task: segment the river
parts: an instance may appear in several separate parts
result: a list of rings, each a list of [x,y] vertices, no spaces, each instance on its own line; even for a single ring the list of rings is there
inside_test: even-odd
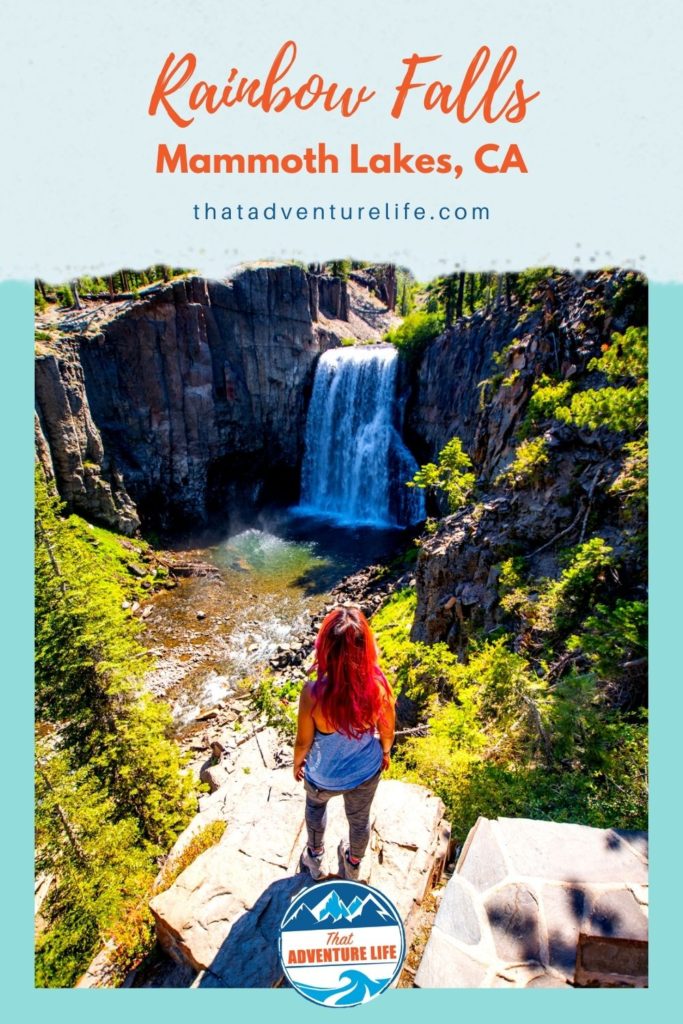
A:
[[[303,515],[294,510],[263,512],[252,524],[229,536],[206,535],[188,539],[174,552],[189,560],[207,563],[217,569],[215,576],[182,578],[174,589],[160,592],[151,603],[152,610],[145,622],[145,642],[158,662],[148,675],[147,683],[152,692],[164,697],[172,708],[178,734],[182,735],[206,708],[234,695],[244,681],[258,676],[281,647],[293,641],[330,602],[329,591],[347,574],[391,557],[405,540],[405,529],[341,525],[328,519]]]

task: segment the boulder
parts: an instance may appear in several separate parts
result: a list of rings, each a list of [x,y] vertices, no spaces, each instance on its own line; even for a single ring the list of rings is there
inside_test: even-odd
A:
[[[562,987],[568,985],[635,987],[647,984],[647,834],[527,819],[479,819],[468,835],[454,873],[445,890],[415,980],[417,987]]]
[[[211,758],[201,766],[200,773],[200,781],[207,784],[212,792],[217,791],[221,786],[225,784],[234,768],[230,763],[229,759],[222,759],[216,763],[215,759]]]
[[[222,819],[229,824],[220,842],[200,855],[167,890],[150,901],[160,944],[176,961],[201,972],[195,985],[202,987],[270,987],[282,982],[277,943],[279,923],[292,897],[304,887],[315,884],[299,862],[305,844],[304,789],[289,770],[259,768],[249,772],[235,771],[225,785],[203,800],[202,810],[179,840],[171,856],[186,845],[192,835],[211,820]],[[443,870],[449,836],[442,801],[424,787],[383,779],[379,785],[371,811],[371,844],[364,862],[366,880],[394,901],[411,936],[415,910]],[[338,842],[349,835],[341,797],[330,800],[325,844],[324,877],[339,876]]]

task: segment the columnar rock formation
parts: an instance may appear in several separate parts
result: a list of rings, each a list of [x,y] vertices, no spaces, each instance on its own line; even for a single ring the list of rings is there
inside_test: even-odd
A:
[[[130,534],[141,522],[167,528],[205,523],[215,511],[227,516],[231,504],[242,498],[255,503],[267,487],[296,497],[305,423],[305,408],[317,356],[348,333],[349,300],[345,283],[335,278],[311,276],[295,265],[250,267],[224,283],[195,278],[178,281],[104,316],[84,317],[58,340],[44,346],[36,361],[37,451],[45,468],[72,509]]]
[[[613,293],[621,286],[625,272],[599,272],[578,280],[568,274],[554,279],[534,308],[510,313],[502,304],[490,313],[483,310],[445,332],[428,346],[417,368],[408,416],[410,445],[422,461],[432,460],[451,437],[460,436],[477,476],[476,494],[462,510],[441,520],[436,532],[422,544],[416,575],[418,602],[412,638],[429,642],[444,640],[455,650],[462,650],[469,630],[494,628],[503,618],[498,601],[498,566],[512,555],[524,555],[530,574],[549,577],[557,573],[557,561],[549,541],[558,536],[570,544],[584,537],[589,514],[601,522],[601,535],[625,560],[626,568],[636,582],[645,570],[632,553],[619,520],[620,500],[608,491],[624,465],[620,437],[608,431],[581,429],[548,418],[543,436],[549,457],[548,472],[539,471],[523,486],[498,485],[497,478],[513,461],[533,385],[544,375],[572,383],[578,391],[595,385],[597,375],[590,364],[610,341],[613,332],[623,331],[643,313],[624,302],[617,316],[607,313]]]

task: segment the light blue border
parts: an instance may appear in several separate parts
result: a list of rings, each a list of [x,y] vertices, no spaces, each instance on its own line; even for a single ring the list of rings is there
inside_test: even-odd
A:
[[[10,1020],[33,1018],[39,1012],[54,1022],[119,1023],[123,1013],[127,1024],[160,1019],[169,1024],[255,1013],[276,1024],[305,1021],[330,1014],[288,990],[37,991],[33,988],[32,867],[32,641],[33,283],[0,282],[0,321],[3,343],[3,393],[0,409],[3,449],[2,471],[3,607],[4,645],[2,699],[5,706],[2,749],[4,804],[2,819],[4,987],[2,1005]],[[680,418],[683,411],[683,286],[651,285],[651,502],[652,767],[653,907],[651,941],[651,989],[644,991],[531,991],[526,993],[486,990],[391,990],[375,1001],[348,1011],[407,1024],[446,1016],[545,1022],[551,1013],[553,1024],[601,1021],[606,1013],[640,1024],[644,1013],[667,1015],[677,1003],[679,980],[680,863],[683,851],[677,836],[680,813],[681,694],[683,687],[680,640],[683,636],[681,490]]]

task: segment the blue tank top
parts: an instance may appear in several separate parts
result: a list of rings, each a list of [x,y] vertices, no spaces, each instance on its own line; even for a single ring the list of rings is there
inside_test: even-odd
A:
[[[378,734],[374,728],[369,730],[358,739],[351,739],[338,732],[328,733],[321,732],[316,728],[313,742],[307,757],[304,770],[304,776],[312,785],[319,789],[342,791],[352,789],[374,776],[381,767],[382,759],[382,749]]]

